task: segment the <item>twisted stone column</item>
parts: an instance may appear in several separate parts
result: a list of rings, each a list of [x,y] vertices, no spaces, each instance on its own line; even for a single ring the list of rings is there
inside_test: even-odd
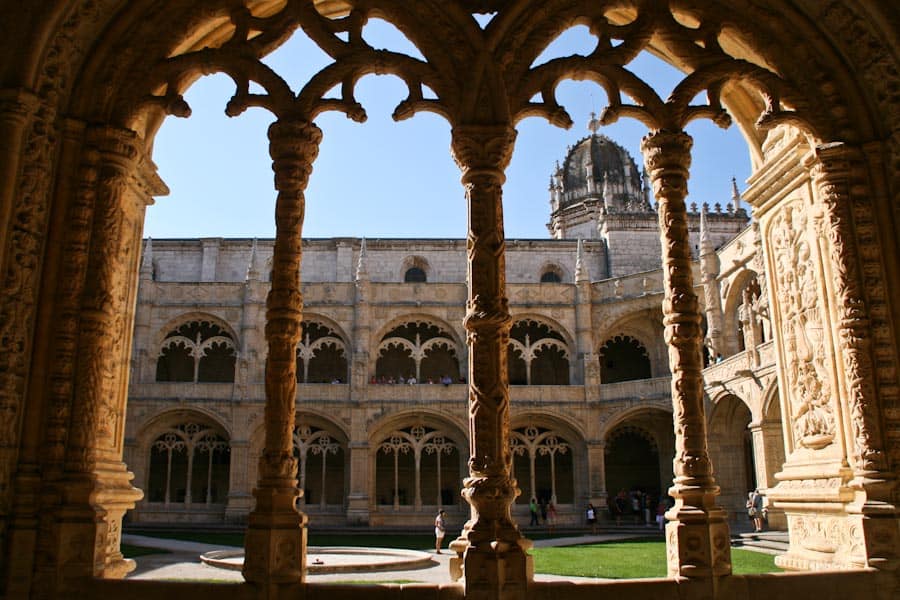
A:
[[[270,151],[278,194],[275,212],[276,230],[271,287],[267,299],[265,335],[268,346],[265,376],[266,401],[265,412],[265,441],[259,464],[259,482],[253,492],[257,504],[249,516],[243,574],[247,581],[261,584],[299,582],[305,578],[307,516],[296,508],[296,501],[303,492],[297,488],[297,462],[293,455],[293,431],[295,419],[296,375],[295,351],[301,334],[302,299],[299,275],[302,251],[301,234],[305,205],[304,193],[322,137],[321,130],[313,123],[294,119],[277,121],[269,127]]]
[[[714,503],[719,490],[714,481],[707,446],[707,436],[703,402],[701,314],[693,283],[691,248],[689,240],[685,202],[691,157],[692,138],[685,133],[662,130],[650,133],[642,141],[642,153],[653,185],[659,216],[665,294],[663,304],[665,340],[668,345],[675,435],[674,484],[669,492],[675,499],[675,505],[666,515],[669,520],[666,530],[669,575],[700,578],[731,574],[729,535],[725,512]]]
[[[467,311],[464,323],[467,333],[469,369],[469,427],[470,447],[469,476],[464,482],[463,495],[471,506],[471,516],[459,538],[450,545],[458,555],[451,563],[451,574],[457,579],[465,571],[467,598],[524,598],[533,570],[526,550],[531,544],[522,537],[510,513],[511,504],[520,491],[511,475],[511,455],[509,449],[509,402],[507,351],[511,322],[505,290],[505,245],[502,214],[502,186],[515,139],[515,130],[505,126],[462,126],[452,131],[452,150],[454,158],[461,170],[469,211],[467,242],[468,265],[467,269],[468,289]]]

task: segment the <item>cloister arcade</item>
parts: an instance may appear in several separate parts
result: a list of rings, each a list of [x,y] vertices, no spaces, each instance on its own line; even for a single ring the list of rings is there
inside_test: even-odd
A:
[[[0,548],[0,587],[9,598],[110,597],[349,597],[536,598],[614,594],[659,598],[897,597],[900,558],[897,328],[900,300],[897,235],[900,158],[900,9],[890,3],[797,0],[748,2],[537,0],[431,2],[274,0],[144,1],[85,0],[73,2],[3,3],[0,75],[0,272],[4,273],[0,298]],[[396,75],[409,89],[394,118],[429,110],[446,117],[468,207],[467,255],[465,412],[470,456],[461,489],[470,515],[453,547],[452,578],[463,583],[379,588],[348,586],[326,590],[305,580],[307,516],[298,508],[297,461],[294,454],[297,401],[296,349],[302,334],[300,279],[305,191],[323,134],[315,122],[322,112],[337,110],[360,122],[366,113],[354,96],[354,84],[369,73]],[[670,508],[666,533],[668,578],[655,580],[566,584],[535,582],[527,541],[512,518],[511,396],[506,358],[512,322],[506,290],[502,187],[521,119],[538,116],[560,127],[573,122],[554,92],[566,78],[594,81],[607,95],[598,125],[633,116],[648,127],[641,146],[659,217],[662,277],[660,296],[671,377],[667,432],[674,451]],[[183,93],[198,76],[226,72],[237,84],[227,114],[261,106],[276,116],[268,134],[277,192],[274,258],[265,311],[265,407],[256,424],[262,440],[246,534],[244,585],[118,581],[134,567],[119,551],[122,517],[142,497],[122,456],[144,207],[165,190],[150,159],[155,133],[164,118],[191,114]],[[702,371],[703,334],[685,206],[693,140],[684,130],[695,119],[740,125],[755,169],[745,196],[758,222],[772,339]],[[777,563],[802,573],[756,576],[732,573],[728,526],[711,460],[705,402],[713,382],[747,388],[776,379],[785,459],[767,495],[785,513],[792,545]],[[296,91],[260,60],[300,29],[330,57],[331,64]],[[687,73],[665,99],[626,67],[642,51],[652,51]],[[578,22],[588,24],[598,43],[590,55],[557,57],[536,66],[535,59],[561,33]],[[370,47],[361,30],[374,15],[394,23],[421,52],[422,59]],[[196,360],[191,386],[199,386],[201,355],[186,352],[220,336],[175,329],[170,352]],[[172,424],[165,452],[170,503],[175,443],[192,438],[191,420]],[[381,337],[420,349],[427,342],[418,328]],[[750,424],[754,445],[766,434],[753,428],[775,413],[753,404]],[[747,419],[736,400],[724,400],[735,424]],[[605,450],[597,437],[588,442],[587,460]],[[589,355],[581,371],[590,379],[597,360]],[[576,275],[577,297],[594,285]],[[397,368],[424,367],[397,354]],[[227,342],[215,341],[208,350],[226,354]],[[399,422],[382,433],[407,429]]]

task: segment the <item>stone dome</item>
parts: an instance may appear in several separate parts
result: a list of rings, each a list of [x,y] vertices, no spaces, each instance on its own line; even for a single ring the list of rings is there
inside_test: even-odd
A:
[[[555,183],[560,193],[559,209],[593,198],[603,200],[607,210],[632,212],[636,210],[642,212],[650,208],[644,200],[641,172],[628,150],[604,135],[593,133],[573,145],[555,175]]]

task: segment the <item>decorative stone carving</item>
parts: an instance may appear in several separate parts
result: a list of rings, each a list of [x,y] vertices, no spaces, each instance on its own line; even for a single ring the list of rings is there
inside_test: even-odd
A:
[[[824,228],[829,245],[833,283],[837,299],[839,345],[844,365],[853,436],[853,456],[857,473],[862,477],[882,477],[886,465],[877,413],[878,400],[875,389],[876,377],[873,367],[871,322],[869,318],[860,269],[861,256],[856,243],[857,235],[869,237],[875,234],[870,214],[865,224],[857,223],[856,232],[852,228],[854,202],[868,204],[865,199],[858,201],[865,193],[853,192],[860,166],[859,156],[842,144],[833,144],[817,148],[819,162],[813,169],[813,177],[818,189],[818,199],[823,203],[825,210]],[[880,264],[876,264],[876,275],[880,275]],[[862,210],[857,210],[857,216],[864,214]]]
[[[668,571],[671,576],[708,577],[731,574],[729,534],[724,511],[714,503],[718,493],[708,453],[703,388],[699,301],[694,289],[691,246],[688,231],[685,201],[692,140],[686,133],[662,130],[653,132],[642,139],[642,151],[657,201],[661,235],[664,285],[663,319],[672,375],[671,389],[675,435],[674,486],[668,491],[675,499],[675,505],[667,514],[667,530]]]
[[[795,445],[814,450],[823,449],[835,440],[835,424],[830,377],[826,364],[822,309],[819,303],[819,288],[814,271],[813,254],[807,212],[801,201],[792,201],[782,207],[772,222],[768,232],[768,236],[774,271],[771,275],[773,293],[778,300],[785,355],[793,358],[784,367],[790,415],[791,430]]]

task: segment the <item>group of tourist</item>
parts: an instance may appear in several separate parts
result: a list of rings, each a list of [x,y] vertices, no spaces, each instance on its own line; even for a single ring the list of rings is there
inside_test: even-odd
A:
[[[607,499],[610,516],[615,519],[617,525],[622,525],[624,518],[638,524],[642,523],[647,527],[652,527],[655,520],[659,529],[663,529],[665,520],[664,513],[671,506],[665,498],[658,499],[650,493],[637,489],[627,492],[621,488],[615,496],[611,496]]]
[[[557,513],[556,508],[553,502],[543,497],[539,499],[532,497],[529,503],[530,517],[530,526],[539,526],[542,524],[547,526],[551,534],[553,533],[557,519]]]
[[[377,377],[373,375],[368,382],[372,385],[383,384],[405,384],[414,385],[420,383],[417,379],[414,375],[410,374],[407,378],[400,374],[398,377],[389,376],[387,377],[383,375]],[[453,379],[447,375],[443,375],[436,379],[429,377],[421,383],[430,384],[440,384],[447,386],[453,383]],[[461,378],[460,383],[465,383]]]

